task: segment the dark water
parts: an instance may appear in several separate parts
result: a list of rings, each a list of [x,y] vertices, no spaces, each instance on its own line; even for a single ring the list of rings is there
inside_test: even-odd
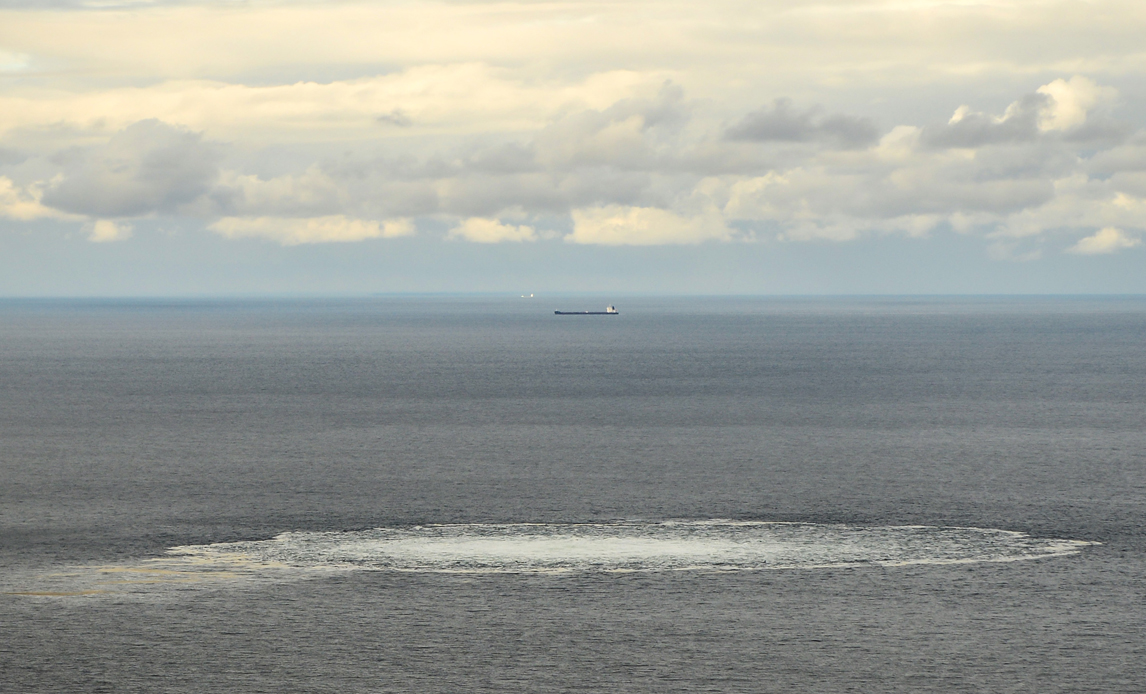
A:
[[[1146,681],[1146,299],[628,299],[617,317],[554,317],[551,310],[593,308],[602,300],[384,299],[351,301],[101,302],[11,301],[0,303],[0,686],[4,692],[579,692],[1141,692]],[[761,555],[744,571],[741,534],[754,530]],[[1025,559],[1060,540],[1096,542],[1056,554]],[[815,560],[790,569],[767,553],[774,548]],[[709,526],[707,519],[798,522]],[[903,528],[899,525],[995,529],[1014,533]],[[401,538],[404,565],[389,560],[393,537]]]

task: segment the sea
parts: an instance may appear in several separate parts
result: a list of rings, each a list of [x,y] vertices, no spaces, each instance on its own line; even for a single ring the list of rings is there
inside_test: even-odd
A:
[[[0,301],[0,692],[67,692],[431,692],[1146,692],[1146,297],[572,297],[540,296],[385,296],[337,299],[8,299]],[[600,310],[615,303],[616,316],[555,316],[553,310]]]

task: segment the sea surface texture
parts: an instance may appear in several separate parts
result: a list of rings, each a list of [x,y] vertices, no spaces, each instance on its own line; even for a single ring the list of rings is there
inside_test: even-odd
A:
[[[1031,692],[1143,692],[1146,672],[1146,298],[857,299],[382,297],[356,300],[0,301],[0,692]],[[595,310],[616,302],[618,316],[554,316],[553,310]]]

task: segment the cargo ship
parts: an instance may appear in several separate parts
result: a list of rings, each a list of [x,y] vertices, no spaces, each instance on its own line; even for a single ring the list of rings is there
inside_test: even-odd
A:
[[[564,311],[556,310],[554,315],[619,315],[619,311],[612,305],[608,305],[604,311]]]

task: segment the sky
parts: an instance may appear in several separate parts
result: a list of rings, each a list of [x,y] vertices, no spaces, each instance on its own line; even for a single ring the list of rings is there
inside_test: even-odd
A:
[[[1146,293],[1146,4],[1138,0],[752,0],[575,2],[216,0],[0,0],[0,296],[324,295],[417,292],[767,294],[853,294]]]

